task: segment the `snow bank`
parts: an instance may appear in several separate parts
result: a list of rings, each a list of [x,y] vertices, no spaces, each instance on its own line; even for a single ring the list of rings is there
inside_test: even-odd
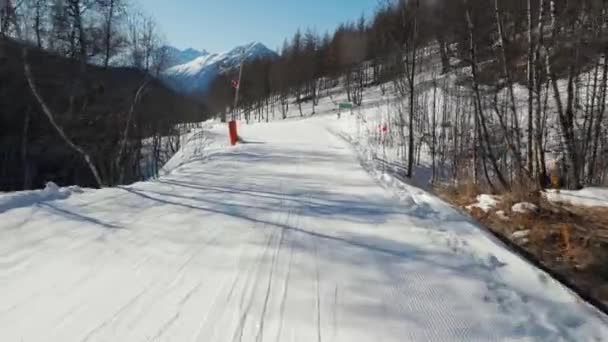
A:
[[[467,210],[471,210],[474,208],[478,208],[487,213],[491,210],[495,208],[500,201],[500,197],[498,196],[490,195],[486,194],[482,194],[477,196],[477,202],[466,207]]]
[[[500,210],[496,212],[496,216],[500,219],[504,221],[508,221],[509,219],[509,218],[503,210]]]
[[[514,205],[513,206],[511,210],[516,213],[525,214],[532,212],[538,211],[538,207],[532,203],[526,202],[522,202]]]
[[[78,186],[73,186],[61,188],[56,184],[52,182],[47,182],[45,189],[40,190],[16,192],[4,194],[0,194],[0,213],[2,213],[14,209],[33,205],[42,202],[65,199],[76,193],[76,194],[85,192]]]
[[[512,234],[511,237],[513,239],[520,239],[528,237],[530,233],[530,230],[528,229],[525,230],[517,231]]]
[[[604,207],[608,207],[608,188],[603,188],[591,187],[576,191],[566,190],[560,190],[559,192],[555,190],[548,190],[546,196],[549,201],[562,203],[566,203],[574,205]]]
[[[188,163],[206,158],[211,154],[213,150],[222,150],[226,148],[228,144],[227,139],[227,130],[226,125],[216,120],[207,120],[201,128],[194,129],[183,135],[180,143],[181,147],[167,162],[160,171],[161,176],[170,174],[176,169]]]
[[[512,234],[511,235],[511,240],[518,242],[520,244],[527,244],[529,241],[529,236],[531,232],[531,230],[527,229],[525,230],[517,231]]]

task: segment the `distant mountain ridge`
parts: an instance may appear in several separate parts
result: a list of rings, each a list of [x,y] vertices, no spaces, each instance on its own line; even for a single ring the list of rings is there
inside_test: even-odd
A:
[[[182,51],[174,48],[171,49],[171,54],[176,59],[188,60],[183,63],[173,65],[162,72],[162,79],[171,87],[177,91],[188,94],[204,94],[208,89],[211,84],[218,76],[239,66],[242,60],[249,61],[264,58],[276,58],[279,56],[260,42],[254,42],[241,46],[239,46],[225,53],[211,53],[190,49]]]
[[[190,62],[195,59],[202,56],[208,55],[210,53],[205,50],[200,51],[192,48],[190,48],[183,50],[170,46],[164,46],[163,48],[166,55],[167,60],[165,65],[167,69],[168,68],[178,65],[184,64]]]

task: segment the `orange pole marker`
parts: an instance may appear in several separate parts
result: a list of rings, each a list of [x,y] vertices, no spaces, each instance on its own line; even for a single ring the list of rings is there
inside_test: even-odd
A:
[[[235,120],[231,120],[229,123],[229,132],[230,144],[233,146],[237,144],[238,138],[237,125]]]

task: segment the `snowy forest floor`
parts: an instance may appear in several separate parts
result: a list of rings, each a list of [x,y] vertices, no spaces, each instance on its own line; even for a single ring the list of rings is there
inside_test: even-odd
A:
[[[39,193],[0,195],[0,333],[5,341],[248,341],[502,341],[506,340],[595,341],[608,339],[608,318],[543,271],[521,258],[459,211],[428,192],[402,182],[376,169],[358,148],[345,140],[347,120],[325,116],[317,118],[241,126],[241,135],[245,143],[232,148],[225,145],[226,126],[205,127],[204,139],[193,139],[177,154],[159,179],[109,190],[49,189]]]

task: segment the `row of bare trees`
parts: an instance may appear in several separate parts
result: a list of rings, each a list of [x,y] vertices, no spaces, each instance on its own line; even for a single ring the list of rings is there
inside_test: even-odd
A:
[[[606,1],[584,0],[577,2],[550,0],[493,0],[490,7],[485,1],[463,0],[448,3],[436,2],[398,2],[392,6],[395,15],[401,11],[404,36],[398,43],[397,65],[403,65],[395,86],[408,110],[400,110],[401,129],[408,128],[408,141],[403,141],[409,152],[404,157],[408,164],[407,173],[412,172],[413,150],[427,147],[431,152],[434,175],[437,158],[454,160],[454,175],[460,173],[459,178],[471,179],[496,191],[535,187],[542,188],[557,181],[570,188],[605,183],[608,158],[606,110],[606,28],[608,22]],[[457,81],[445,82],[445,73],[455,67]],[[432,110],[419,102],[433,92]],[[443,110],[457,104],[457,111],[440,112],[436,101],[441,101]],[[442,18],[445,27],[438,29],[433,18]],[[433,47],[432,54],[417,51],[421,47]],[[454,129],[450,139],[446,140],[446,128]],[[468,164],[463,175],[462,158]],[[429,66],[415,71],[416,64]],[[457,57],[451,66],[448,56]],[[448,146],[459,147],[452,151],[446,150]],[[441,71],[433,67],[441,65]],[[440,99],[436,98],[439,87]],[[421,126],[426,128],[415,132]]]
[[[298,33],[283,45],[280,59],[256,61],[246,65],[241,107],[247,118],[251,112],[261,121],[277,108],[284,119],[290,105],[296,105],[302,116],[302,104],[308,102],[313,115],[320,96],[333,95],[340,83],[352,104],[361,105],[366,88],[378,85],[385,90],[389,84],[399,100],[399,106],[391,107],[394,139],[407,176],[413,176],[420,151],[429,151],[434,166],[451,164],[455,171],[435,170],[435,176],[455,175],[499,191],[521,187],[543,188],[556,181],[570,188],[606,183],[608,161],[608,126],[606,113],[608,34],[607,0],[432,0],[392,0],[382,4],[371,19],[339,26],[333,35],[319,36],[313,32]],[[214,110],[230,110],[230,83],[232,75],[217,80],[209,97]]]
[[[558,178],[570,188],[579,188],[584,185],[601,184],[605,179],[605,173],[597,168],[605,166],[608,149],[601,137],[606,134],[605,108],[606,104],[606,39],[604,31],[608,22],[606,1],[582,0],[578,2],[550,0],[531,0],[510,2],[494,0],[489,31],[493,45],[480,45],[480,18],[491,14],[470,0],[463,3],[467,23],[470,46],[468,62],[472,70],[472,89],[490,91],[490,106],[486,110],[481,103],[482,93],[476,91],[478,117],[480,129],[480,144],[485,150],[484,154],[492,165],[492,173],[503,188],[511,188],[514,184],[508,181],[506,175],[514,171],[517,185],[535,183],[540,187],[547,186],[549,175]],[[507,146],[506,155],[497,154],[488,137],[497,131],[503,136]],[[496,167],[502,159],[509,161],[505,168]],[[497,77],[488,77],[483,74],[494,72]],[[498,128],[491,127],[497,122]],[[547,162],[552,164],[548,170]]]
[[[440,41],[436,33],[427,35],[427,40],[420,40],[418,44],[435,47],[440,53],[430,56],[416,55],[415,48],[405,48],[415,56],[403,59],[406,66],[404,77],[411,84],[407,66],[414,65],[416,59],[435,65],[445,60],[442,44],[447,40],[455,51],[451,53],[468,69],[460,70],[459,85],[442,82],[442,101],[472,104],[469,112],[457,111],[458,115],[471,116],[469,129],[472,134],[471,144],[449,157],[468,155],[472,163],[464,177],[485,185],[497,191],[533,187],[542,188],[556,181],[571,188],[605,183],[608,158],[606,110],[606,48],[607,2],[588,0],[575,3],[566,1],[532,0],[513,1],[493,0],[490,8],[487,3],[473,0],[464,0],[457,4],[452,4],[449,15],[461,16],[464,30],[459,31],[455,24],[451,37],[444,32]],[[434,137],[445,134],[444,129],[456,124],[455,113],[439,113],[449,121],[436,122],[436,111],[410,109],[430,90],[420,84],[400,94],[409,94],[409,146],[414,146],[411,117],[433,124],[420,134]],[[427,142],[433,157],[433,165],[437,164],[437,150],[445,150],[434,138]],[[409,3],[410,24],[417,22],[411,19],[423,6],[419,4]],[[443,77],[432,77],[433,93]],[[421,75],[424,82],[434,70],[423,70]],[[433,26],[423,22],[421,29],[432,30]],[[411,27],[408,31],[413,35],[417,34],[417,27]],[[407,159],[410,163],[414,158],[410,151]],[[442,62],[442,72],[449,68]],[[452,134],[452,140],[463,138]],[[402,10],[408,8],[408,4],[402,4]],[[428,14],[436,8],[426,8]],[[444,142],[454,146],[453,141]],[[459,134],[467,134],[466,129]]]

